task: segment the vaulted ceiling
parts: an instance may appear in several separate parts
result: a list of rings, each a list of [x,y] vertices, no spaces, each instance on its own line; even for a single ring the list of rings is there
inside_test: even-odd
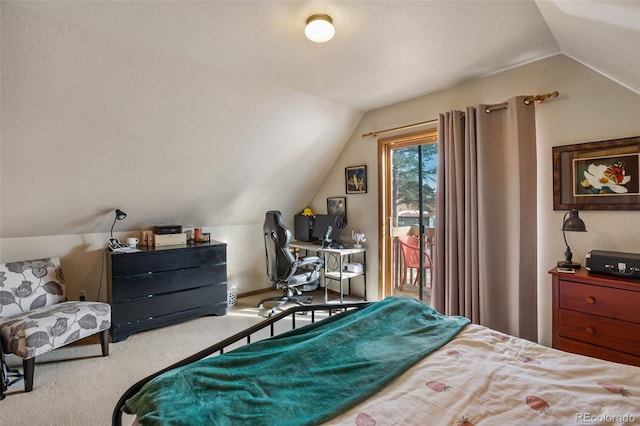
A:
[[[108,232],[114,206],[133,212],[127,220],[131,230],[153,223],[224,225],[261,223],[264,211],[275,207],[292,211],[311,199],[365,112],[557,54],[564,54],[640,94],[640,2],[584,0],[452,1],[2,1],[2,16],[2,208],[1,237]],[[332,15],[337,35],[324,45],[308,42],[303,33],[306,18],[315,12]],[[47,204],[47,215],[41,212],[42,202]],[[55,185],[42,185],[54,177]],[[295,169],[295,179],[286,172]]]
[[[587,0],[445,1],[158,1],[124,2],[20,2],[21,6],[79,25],[205,64],[220,70],[252,79],[273,83],[366,111],[454,85],[462,81],[503,70],[561,52],[631,89],[640,93],[640,1]],[[326,13],[333,17],[337,35],[327,44],[315,44],[305,39],[303,33],[306,18],[313,13]]]

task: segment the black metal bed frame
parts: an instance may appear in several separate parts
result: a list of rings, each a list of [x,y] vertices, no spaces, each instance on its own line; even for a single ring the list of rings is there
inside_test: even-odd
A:
[[[245,339],[247,344],[251,344],[251,336],[269,326],[271,338],[275,335],[275,323],[276,323],[291,316],[291,329],[296,329],[296,314],[306,314],[310,313],[311,318],[310,323],[316,323],[315,315],[317,311],[327,311],[329,316],[349,310],[360,309],[369,305],[375,302],[348,302],[337,304],[318,304],[298,306],[293,307],[270,317],[217,343],[206,348],[167,367],[142,379],[130,387],[119,399],[112,413],[112,426],[122,426],[122,408],[128,399],[137,393],[145,383],[169,370],[186,365],[215,354],[221,355],[231,345]]]

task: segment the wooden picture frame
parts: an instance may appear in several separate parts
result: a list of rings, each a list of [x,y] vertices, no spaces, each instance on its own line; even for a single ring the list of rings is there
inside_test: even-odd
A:
[[[553,147],[553,210],[640,210],[640,135],[630,138],[616,139]]]
[[[154,234],[152,230],[142,230],[141,233],[141,244],[145,246],[151,247],[154,246]]]
[[[328,197],[327,200],[327,214],[329,215],[342,216],[346,217],[346,197]]]
[[[361,165],[359,166],[345,167],[345,189],[347,194],[362,194],[367,193],[367,186],[366,165]]]

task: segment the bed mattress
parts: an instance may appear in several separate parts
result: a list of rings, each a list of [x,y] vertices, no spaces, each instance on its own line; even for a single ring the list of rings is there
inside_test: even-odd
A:
[[[330,421],[328,425],[510,425],[640,424],[640,368],[567,353],[494,331],[478,325],[470,324],[451,341],[419,362],[378,394]]]

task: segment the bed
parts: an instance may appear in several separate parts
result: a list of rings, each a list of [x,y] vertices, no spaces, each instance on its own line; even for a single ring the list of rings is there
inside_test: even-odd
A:
[[[390,297],[378,302],[300,306],[279,314],[155,374],[137,383],[124,393],[113,410],[113,425],[122,424],[122,411],[135,416],[135,422],[144,425],[287,425],[320,424],[368,426],[393,424],[397,425],[594,424],[631,424],[640,422],[640,368],[562,352],[473,324],[464,318],[441,315],[427,305],[413,299]],[[266,329],[274,335],[275,324],[284,320],[291,323],[291,330],[251,343],[253,334]],[[249,344],[227,351],[228,346],[244,340]],[[333,314],[316,322],[321,309]],[[306,325],[297,328],[302,317]]]

